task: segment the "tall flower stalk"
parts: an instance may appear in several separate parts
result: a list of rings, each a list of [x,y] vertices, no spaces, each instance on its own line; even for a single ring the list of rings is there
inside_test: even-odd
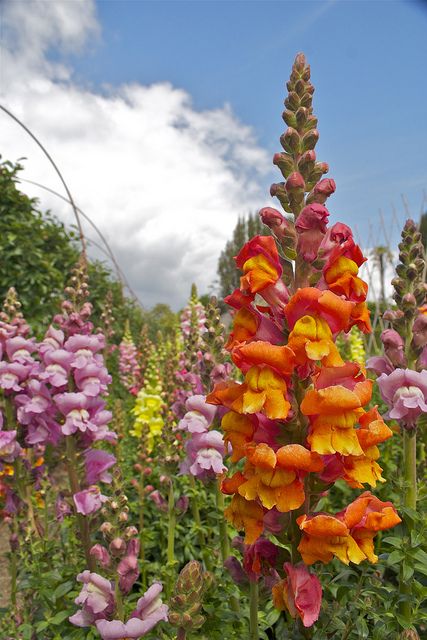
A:
[[[425,264],[425,256],[420,234],[413,220],[408,220],[402,232],[402,240],[399,246],[399,263],[396,268],[397,275],[392,281],[397,309],[385,311],[384,320],[391,325],[380,335],[384,348],[384,356],[374,357],[368,361],[368,367],[379,374],[378,383],[382,397],[389,407],[388,417],[399,422],[403,439],[402,473],[403,477],[403,487],[402,504],[405,509],[404,528],[410,551],[416,526],[417,494],[417,434],[420,417],[427,412],[427,323],[426,286],[424,282]],[[404,563],[402,563],[399,580],[400,602],[400,612],[406,624],[413,623],[412,615],[413,599],[413,579],[406,576]]]
[[[322,590],[318,578],[306,568],[318,561],[326,563],[336,557],[344,563],[376,562],[373,539],[377,531],[390,528],[401,521],[391,502],[381,502],[367,490],[339,513],[331,515],[315,511],[320,495],[342,478],[352,489],[383,482],[377,445],[392,435],[376,409],[365,409],[372,396],[372,381],[367,379],[362,364],[343,360],[335,343],[338,336],[356,326],[365,333],[371,331],[367,304],[367,284],[359,277],[359,268],[365,259],[348,226],[338,223],[328,228],[329,212],[324,203],[335,190],[335,181],[321,177],[328,171],[328,164],[316,160],[315,148],[319,135],[312,105],[313,88],[304,55],[299,53],[292,68],[283,117],[289,127],[280,139],[284,150],[273,158],[286,181],[271,186],[271,194],[279,199],[286,215],[269,206],[260,211],[261,219],[275,235],[252,237],[236,256],[236,264],[242,273],[239,287],[224,300],[234,309],[233,327],[226,346],[244,381],[217,381],[206,401],[223,407],[222,429],[232,448],[231,462],[238,464],[233,475],[222,482],[222,492],[234,497],[224,514],[238,531],[244,530],[243,567],[249,577],[251,612],[250,638],[258,638],[255,619],[258,582],[269,580],[275,606],[289,612],[300,632],[312,625],[319,616]],[[267,537],[273,532],[282,544],[279,549]]]

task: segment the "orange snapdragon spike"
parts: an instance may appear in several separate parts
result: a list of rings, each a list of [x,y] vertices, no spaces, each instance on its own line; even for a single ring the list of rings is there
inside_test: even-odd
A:
[[[236,258],[236,264],[242,270],[244,274],[241,278],[241,290],[247,292],[254,294],[277,282],[281,276],[282,272],[277,247],[273,236],[256,236],[246,243]]]
[[[329,562],[334,556],[346,564],[353,562],[357,564],[366,559],[375,563],[378,559],[374,552],[373,539],[378,531],[392,528],[401,521],[391,502],[382,502],[367,491],[360,496],[343,511],[334,516],[324,514],[304,515],[298,518],[297,522],[303,534],[298,550],[306,564],[312,564],[318,560],[325,563]]]
[[[252,544],[261,536],[263,529],[263,524],[264,510],[258,502],[246,500],[238,494],[234,495],[230,504],[225,510],[224,514],[228,521],[239,531],[245,530],[245,544]]]
[[[344,256],[341,256],[328,267],[323,275],[330,290],[338,295],[344,295],[348,301],[362,302],[366,300],[368,289],[368,285],[358,275],[359,268],[356,262]]]
[[[332,333],[326,321],[320,317],[306,315],[299,319],[295,324],[293,329],[290,333],[287,346],[295,353],[296,361],[297,365],[303,365],[310,361],[320,361],[326,366],[338,366],[344,363],[332,338]]]

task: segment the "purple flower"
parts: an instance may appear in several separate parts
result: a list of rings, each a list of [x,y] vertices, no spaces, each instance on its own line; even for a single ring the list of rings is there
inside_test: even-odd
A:
[[[69,352],[74,354],[72,365],[74,368],[79,369],[83,368],[92,362],[96,353],[105,347],[105,339],[102,334],[88,335],[80,335],[76,334],[72,336],[65,342],[64,347]]]
[[[68,376],[74,356],[64,349],[52,349],[45,353],[44,360],[45,368],[39,375],[40,379],[50,383],[53,387],[58,388],[64,387],[68,382]]]
[[[242,566],[241,562],[234,556],[229,556],[224,562],[224,566],[228,571],[231,577],[235,583],[239,586],[244,586],[248,585],[248,577]]]
[[[90,415],[88,410],[89,400],[87,396],[80,392],[81,393],[65,393],[56,395],[54,400],[60,411],[65,417],[65,421],[62,427],[62,432],[66,435],[70,435],[74,433],[78,430],[84,432],[88,429],[96,430],[96,426],[89,421]]]
[[[90,626],[95,621],[104,618],[112,613],[114,608],[114,592],[111,582],[96,573],[86,570],[77,576],[77,580],[83,583],[83,587],[79,595],[75,600],[75,604],[82,605],[82,610],[70,617],[69,621],[73,624],[80,627]]]
[[[156,624],[162,620],[167,621],[168,617],[168,607],[162,603],[160,596],[163,586],[159,583],[154,583],[147,591],[142,598],[138,600],[136,609],[132,614],[131,618],[125,623],[118,620],[109,621],[101,620],[95,622],[97,629],[103,640],[123,640],[124,637],[128,640],[137,640],[149,632]]]
[[[61,348],[64,342],[64,334],[62,330],[56,329],[51,325],[48,329],[45,335],[44,340],[40,343],[39,348],[39,352],[42,357],[49,351],[59,349]]]
[[[107,369],[95,362],[91,362],[84,367],[77,369],[74,376],[76,384],[79,390],[83,392],[88,396],[95,397],[107,390],[107,386],[111,381],[111,377],[108,373]]]
[[[64,499],[61,493],[56,498],[55,506],[55,510],[56,520],[61,523],[64,519],[64,517],[70,515],[72,512],[70,505]]]
[[[216,474],[220,474],[227,469],[223,463],[223,457],[225,453],[225,448],[222,436],[218,431],[213,430],[208,432],[195,434],[186,444],[186,449],[187,457],[180,466],[180,473],[185,474],[189,473],[201,479],[206,479],[213,478]]]
[[[22,449],[16,439],[17,430],[4,431],[0,430],[0,462],[5,462],[9,463],[14,461],[19,454]]]
[[[217,407],[206,403],[206,398],[202,395],[195,395],[187,399],[186,404],[187,412],[177,425],[177,429],[188,431],[190,433],[202,433],[207,431],[215,416]]]
[[[20,385],[20,383],[26,380],[31,370],[27,365],[16,363],[8,363],[3,360],[0,364],[0,387],[7,391],[16,391],[18,392],[24,389]]]
[[[366,361],[366,368],[373,371],[378,376],[382,374],[389,374],[393,372],[394,368],[392,364],[389,359],[385,356],[373,356]]]
[[[388,418],[399,420],[409,428],[413,428],[420,414],[427,412],[427,370],[417,372],[410,369],[397,369],[389,375],[383,374],[377,380],[382,397],[389,407]]]
[[[99,487],[93,486],[85,490],[79,492],[73,495],[73,499],[78,513],[85,515],[91,515],[101,508],[102,504],[106,501],[107,498],[101,494]]]
[[[6,341],[6,352],[10,361],[17,362],[23,364],[33,364],[34,360],[31,354],[36,351],[36,347],[34,339],[28,340],[19,335]]]
[[[114,455],[108,453],[100,449],[90,449],[84,453],[85,458],[86,480],[89,485],[95,484],[100,481],[106,483],[111,483],[112,479],[112,475],[106,471],[117,462]]]
[[[275,566],[279,552],[279,548],[270,541],[265,538],[259,538],[255,543],[245,546],[243,566],[248,576],[251,581],[257,581],[262,574],[267,573],[268,575],[269,570]]]

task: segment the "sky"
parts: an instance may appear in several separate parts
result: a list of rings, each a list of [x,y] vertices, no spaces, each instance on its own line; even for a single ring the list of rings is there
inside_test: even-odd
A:
[[[269,184],[282,178],[270,162],[285,126],[281,118],[286,83],[296,52],[304,51],[311,66],[315,91],[314,110],[319,119],[320,140],[316,148],[318,159],[330,163],[329,175],[337,181],[337,191],[328,202],[332,222],[341,221],[351,225],[364,248],[397,240],[399,227],[408,214],[417,219],[427,204],[426,121],[427,3],[407,1],[324,0],[291,2],[262,0],[184,1],[3,0],[0,4],[0,101],[38,136],[60,168],[79,207],[97,224],[107,239],[126,278],[146,308],[162,301],[177,309],[184,304],[194,281],[202,294],[213,289],[218,257],[240,216],[274,203],[269,196]],[[22,178],[40,183],[65,195],[57,175],[33,140],[6,115],[0,111],[0,152],[4,159],[26,158]],[[20,187],[70,225],[73,221],[71,207],[53,195],[24,181]],[[100,242],[90,225],[83,223],[88,238]]]

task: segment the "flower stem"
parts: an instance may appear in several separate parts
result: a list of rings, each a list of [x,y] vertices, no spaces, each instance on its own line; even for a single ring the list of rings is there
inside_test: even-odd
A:
[[[115,582],[115,596],[116,610],[116,614],[120,621],[124,622],[124,612],[122,596],[120,589],[118,576],[117,575]]]
[[[168,504],[168,523],[167,546],[167,579],[168,587],[167,592],[170,596],[173,587],[175,574],[175,538],[176,516],[175,507],[174,488],[172,478],[170,478]]]
[[[416,448],[416,429],[404,429],[403,437],[404,491],[404,497],[403,502],[404,506],[416,512],[417,494],[417,471]],[[400,604],[400,612],[407,622],[411,622],[412,618],[412,591],[413,581],[405,578],[403,570],[405,565],[403,563],[400,569],[399,582],[399,593],[406,598]],[[405,522],[405,530],[409,538],[413,527],[411,519],[407,518]]]
[[[227,524],[224,518],[223,511],[224,513],[224,497],[220,488],[220,483],[219,480],[216,484],[216,503],[219,519],[219,525],[220,543],[222,564],[224,565],[225,561],[231,554],[230,545],[227,528]],[[237,613],[240,611],[240,607],[239,600],[234,596],[230,596],[230,606],[233,611]]]
[[[258,582],[250,580],[250,632],[249,636],[250,640],[259,640],[258,627]]]
[[[70,435],[66,437],[66,461],[71,491],[74,494],[80,492],[80,485],[77,470],[77,461],[74,437]],[[79,528],[87,565],[90,571],[95,571],[95,562],[93,556],[90,555],[90,536],[88,520],[82,514],[76,513],[77,523]]]
[[[197,528],[197,535],[200,548],[204,563],[207,570],[210,571],[212,568],[211,555],[207,547],[205,537],[201,527],[201,521],[198,498],[197,489],[194,477],[190,474],[190,484],[193,491],[191,498],[191,505],[193,517],[195,523]]]

